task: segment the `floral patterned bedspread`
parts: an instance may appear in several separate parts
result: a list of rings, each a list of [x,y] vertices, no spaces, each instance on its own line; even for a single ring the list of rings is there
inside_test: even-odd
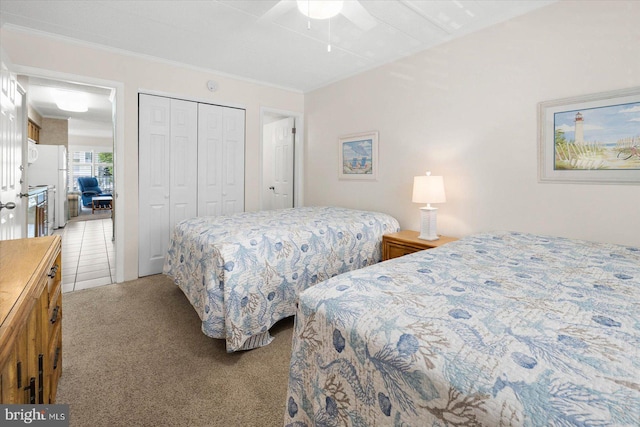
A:
[[[381,258],[381,235],[399,231],[399,222],[387,214],[334,207],[304,207],[300,208],[243,213],[227,216],[193,218],[177,224],[173,232],[163,269],[183,291],[202,320],[202,331],[210,337],[226,339],[227,352],[250,349],[266,345],[272,341],[268,329],[280,319],[294,315],[299,293],[309,287],[338,274],[379,262]]]
[[[435,249],[411,254],[333,278],[301,293],[295,325],[284,426],[640,426],[640,248],[515,233],[496,233],[471,236]]]

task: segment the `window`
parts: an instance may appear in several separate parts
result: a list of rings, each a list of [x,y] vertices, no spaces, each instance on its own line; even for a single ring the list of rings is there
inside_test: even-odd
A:
[[[69,186],[70,191],[74,190],[77,191],[79,190],[77,178],[85,176],[93,176],[93,172],[92,163],[93,155],[92,151],[73,151],[71,159],[71,174]]]
[[[94,176],[98,177],[99,184],[101,188],[104,192],[112,192],[113,188],[113,152],[96,152],[96,158],[94,164]]]
[[[73,151],[71,158],[71,179],[69,185],[69,191],[79,191],[77,177],[92,176],[97,178],[99,185],[103,192],[111,192],[113,189],[113,153],[90,150],[88,151]]]

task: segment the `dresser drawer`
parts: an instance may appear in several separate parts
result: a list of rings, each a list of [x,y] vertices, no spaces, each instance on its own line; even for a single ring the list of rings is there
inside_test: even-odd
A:
[[[419,251],[435,248],[456,240],[455,238],[444,236],[439,236],[439,240],[431,241],[423,240],[418,237],[419,232],[410,230],[402,230],[399,232],[383,235],[382,240],[382,261],[399,257]]]
[[[387,254],[388,258],[386,259],[391,259],[399,257],[416,252],[421,250],[425,250],[425,248],[421,248],[413,247],[405,245],[400,245],[389,243],[387,246]]]
[[[55,399],[56,397],[58,380],[62,373],[62,335],[61,326],[59,323],[54,329],[49,348],[49,370],[50,374],[49,381],[49,392],[48,403],[55,403]]]

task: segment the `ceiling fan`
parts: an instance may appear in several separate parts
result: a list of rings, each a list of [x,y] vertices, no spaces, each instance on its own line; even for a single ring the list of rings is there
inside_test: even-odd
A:
[[[298,0],[294,1],[290,0],[281,0],[263,15],[261,19],[268,19],[273,20],[297,7],[300,13],[307,18],[307,29],[310,30],[312,20],[328,20],[328,26],[329,30],[328,37],[327,51],[331,53],[331,18],[341,14],[361,30],[368,31],[377,25],[378,21],[356,0]]]
[[[340,14],[350,21],[360,29],[364,31],[367,31],[378,25],[378,20],[369,13],[365,7],[357,0],[298,0],[294,1],[290,0],[280,0],[269,10],[261,18],[274,19],[284,14],[297,7],[301,14],[308,18],[322,20],[331,18]]]

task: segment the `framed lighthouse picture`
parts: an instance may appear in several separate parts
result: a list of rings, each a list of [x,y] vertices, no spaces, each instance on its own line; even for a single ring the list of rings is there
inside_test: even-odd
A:
[[[350,180],[376,180],[378,171],[378,131],[371,131],[365,133],[353,134],[345,136],[339,138],[339,171],[338,178]]]
[[[607,184],[640,184],[640,87],[544,102],[538,103],[538,176],[540,182],[553,182]]]

